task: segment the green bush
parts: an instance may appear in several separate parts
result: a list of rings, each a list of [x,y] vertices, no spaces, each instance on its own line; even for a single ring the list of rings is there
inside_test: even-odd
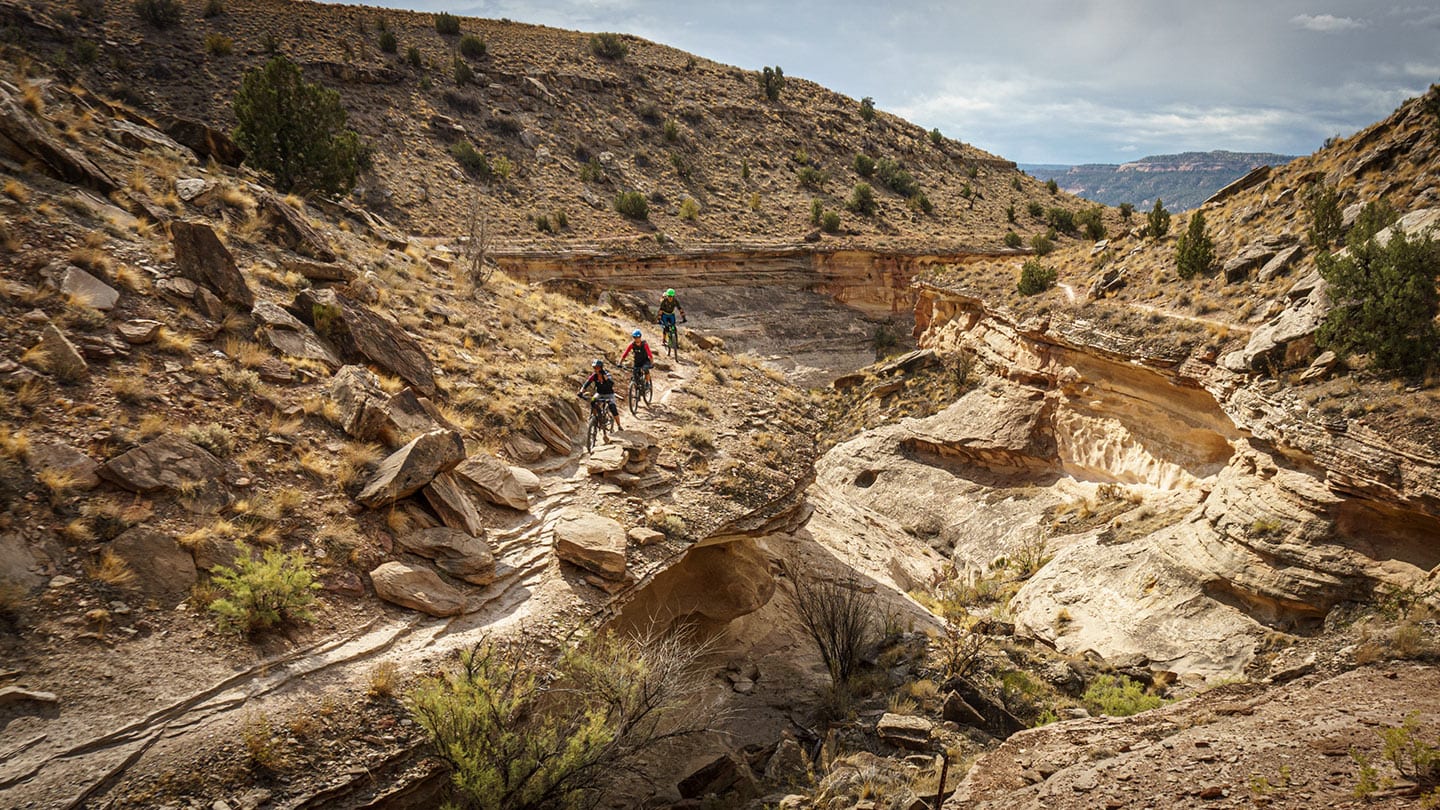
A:
[[[1027,213],[1033,218],[1039,219],[1043,218],[1045,211],[1044,206],[1037,201],[1032,200],[1027,202]]]
[[[434,17],[434,23],[436,31],[441,34],[450,36],[459,35],[461,30],[461,22],[458,16],[444,12],[439,12]]]
[[[1103,208],[1097,205],[1083,210],[1075,215],[1075,221],[1084,231],[1087,237],[1094,242],[1106,238],[1107,230],[1103,220]]]
[[[934,210],[933,204],[928,197],[923,191],[917,191],[914,195],[908,198],[907,205],[912,211],[916,211],[928,215],[933,214]],[[970,197],[962,192],[962,196]]]
[[[1003,240],[1004,244],[1007,248],[1020,248],[1023,243],[1022,237],[1012,229],[1006,233]]]
[[[1439,340],[1434,321],[1440,306],[1435,283],[1440,271],[1440,246],[1429,233],[1413,239],[1397,229],[1383,248],[1375,238],[1348,246],[1349,255],[1339,258],[1326,252],[1316,256],[1320,272],[1329,284],[1328,295],[1333,306],[1317,335],[1319,344],[1343,354],[1352,352],[1369,353],[1380,370],[1397,374],[1417,374],[1436,360]]]
[[[678,141],[680,137],[680,131],[678,123],[672,119],[666,119],[662,127],[662,133],[665,140],[672,143]]]
[[[584,182],[598,182],[604,179],[605,175],[604,168],[596,158],[591,158],[580,168],[580,179]]]
[[[760,86],[765,98],[770,101],[778,101],[785,86],[785,78],[781,67],[777,65],[772,68],[768,66],[764,67],[759,77]]]
[[[387,30],[382,32],[379,38],[379,47],[382,52],[389,54],[395,54],[398,49],[398,40],[396,36],[393,32]]]
[[[450,151],[452,155],[465,171],[477,177],[488,178],[492,175],[493,169],[489,160],[483,153],[477,150],[469,140],[459,140],[451,146]]]
[[[1169,231],[1171,215],[1164,207],[1161,199],[1157,198],[1153,208],[1147,216],[1147,225],[1146,232],[1149,237],[1156,239],[1163,237]]]
[[[472,84],[475,80],[475,72],[465,60],[457,56],[453,61],[453,72],[454,80],[457,86],[462,86],[466,84]]]
[[[1050,207],[1046,213],[1046,222],[1048,226],[1060,232],[1071,233],[1075,231],[1076,224],[1073,212],[1061,207]]]
[[[628,46],[620,34],[606,32],[592,35],[589,40],[589,45],[591,53],[598,57],[614,61],[623,60],[628,53]]]
[[[204,46],[207,53],[213,56],[227,56],[233,52],[234,43],[231,38],[223,34],[215,32],[206,35],[204,42]]]
[[[1037,256],[1044,256],[1053,251],[1054,247],[1052,239],[1046,234],[1037,233],[1032,236],[1031,243],[1032,249]]]
[[[1310,220],[1308,228],[1310,242],[1316,250],[1326,250],[1337,241],[1341,234],[1343,216],[1339,203],[1339,197],[1334,187],[1321,183],[1314,183],[1306,191],[1304,202]]]
[[[1382,200],[1368,202],[1361,210],[1345,237],[1347,244],[1362,244],[1373,238],[1381,231],[1395,223],[1399,215],[1389,204]]]
[[[929,139],[933,146],[941,146],[944,140],[942,132],[937,128],[933,128],[929,133]]]
[[[1127,202],[1119,204],[1119,211],[1122,221],[1127,222],[1132,218],[1134,211],[1134,207],[1133,203]]]
[[[405,60],[408,65],[413,68],[418,69],[422,68],[422,60],[419,48],[412,46],[407,49]]]
[[[216,566],[213,572],[212,583],[227,595],[209,604],[209,610],[216,614],[220,629],[246,635],[285,624],[313,621],[309,607],[314,601],[313,591],[320,589],[301,553],[297,551],[286,554],[272,549],[265,552],[261,561],[255,561],[247,554],[239,555],[230,566]]]
[[[491,162],[491,166],[495,176],[503,181],[509,179],[514,169],[514,164],[504,155],[497,155]]]
[[[1050,194],[1054,195],[1058,193],[1059,188],[1056,180],[1052,178],[1047,180],[1045,185]]]
[[[1037,261],[1029,260],[1024,263],[1017,286],[1017,290],[1021,295],[1030,296],[1045,292],[1053,287],[1059,274],[1056,269],[1046,267]]]
[[[877,209],[877,204],[873,189],[868,183],[858,182],[853,188],[850,196],[846,203],[847,210],[865,216],[873,216]]]
[[[863,121],[870,124],[874,119],[876,114],[873,97],[863,97],[860,103],[860,115]]]
[[[679,207],[679,217],[683,220],[693,222],[697,221],[700,211],[700,207],[697,201],[690,197],[686,197],[681,203]]]
[[[888,157],[880,159],[876,165],[876,177],[883,185],[902,196],[910,197],[921,191],[917,180],[897,161]]]
[[[347,128],[347,115],[337,92],[303,80],[299,68],[283,56],[275,56],[264,67],[246,71],[232,104],[238,124],[234,135],[251,165],[271,176],[281,191],[315,191],[340,194],[353,186],[360,171],[368,165],[369,153],[355,132]]]
[[[1006,219],[1008,223],[1014,224],[1016,221],[1016,210],[1014,204],[1009,204],[1006,209]]]
[[[820,226],[824,232],[834,234],[840,230],[841,222],[841,218],[838,212],[832,211],[827,211],[822,215]]]
[[[183,6],[180,0],[134,0],[132,7],[137,15],[144,21],[153,27],[159,29],[166,29],[179,25],[182,19]]]
[[[1143,685],[1123,675],[1117,676],[1103,674],[1096,677],[1085,691],[1081,699],[1084,706],[1092,715],[1129,716],[1164,705],[1165,701],[1162,697],[1146,692]]]
[[[824,209],[823,202],[817,198],[812,198],[810,209],[810,215],[809,219],[811,226],[820,227]]]
[[[473,35],[466,35],[459,41],[459,50],[462,55],[469,59],[476,60],[484,58],[487,52],[487,44],[481,39]]]
[[[535,810],[602,805],[610,789],[635,776],[673,744],[708,731],[717,720],[711,704],[703,701],[709,673],[701,663],[704,655],[683,644],[666,639],[633,641],[609,634],[587,641],[552,661],[537,655],[529,645],[503,646],[485,639],[461,655],[458,665],[441,674],[424,679],[407,700],[417,723],[431,736],[437,754],[449,765],[451,787],[461,806],[475,810]]]
[[[1012,177],[1011,185],[1014,190],[1018,192],[1022,191],[1023,187],[1021,179],[1018,174]]]
[[[1202,211],[1198,210],[1190,217],[1186,232],[1178,238],[1176,250],[1177,273],[1183,279],[1188,279],[1201,274],[1208,274],[1215,261],[1216,255],[1213,241],[1207,232],[1206,225]]]
[[[614,204],[616,211],[629,218],[640,220],[648,220],[648,204],[643,194],[637,191],[618,193]]]
[[[207,19],[222,15],[225,11],[223,0],[207,0],[202,12],[202,16]]]
[[[812,190],[817,190],[821,189],[828,178],[824,171],[812,166],[802,166],[797,171],[797,177],[802,187]]]
[[[863,178],[870,178],[874,173],[876,169],[876,162],[869,156],[862,153],[856,155],[854,159],[853,166],[855,172]]]

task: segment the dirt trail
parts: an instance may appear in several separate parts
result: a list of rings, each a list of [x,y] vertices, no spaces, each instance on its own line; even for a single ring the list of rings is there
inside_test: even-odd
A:
[[[60,714],[37,736],[0,742],[0,807],[71,808],[114,805],[105,796],[134,772],[182,772],[195,765],[197,753],[237,737],[239,727],[253,717],[286,717],[313,709],[321,694],[363,696],[372,670],[383,661],[394,661],[403,674],[421,670],[488,635],[544,630],[561,639],[573,625],[597,614],[609,600],[596,589],[571,582],[552,559],[553,528],[561,512],[570,507],[597,504],[597,487],[583,467],[583,437],[577,437],[577,451],[540,469],[542,488],[526,515],[509,527],[487,533],[497,564],[497,581],[470,596],[473,610],[451,619],[437,619],[391,608],[361,625],[265,659],[156,707],[138,703],[109,707],[119,722],[108,729]],[[693,377],[697,365],[684,359],[677,363],[656,363],[654,404],[641,407],[639,420],[624,412],[625,426],[655,433],[666,432],[672,395]],[[338,806],[321,794],[344,795],[348,783],[374,784],[372,772],[348,773],[341,769],[309,801],[302,799],[296,806]]]

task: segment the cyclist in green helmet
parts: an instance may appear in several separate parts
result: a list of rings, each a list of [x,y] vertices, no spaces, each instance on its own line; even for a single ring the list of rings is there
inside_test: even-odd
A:
[[[685,318],[684,308],[679,304],[674,288],[665,291],[659,304],[659,323],[662,327],[674,327],[677,321],[676,316],[678,312],[680,322],[684,322]]]

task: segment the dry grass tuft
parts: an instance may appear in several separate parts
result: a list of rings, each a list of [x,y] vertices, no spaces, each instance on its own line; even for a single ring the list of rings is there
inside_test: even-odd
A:
[[[398,668],[394,661],[387,660],[379,663],[372,668],[369,675],[369,681],[366,695],[372,698],[389,697],[396,693],[400,682],[400,678]]]
[[[12,178],[6,181],[3,186],[3,194],[10,199],[21,204],[25,204],[29,202],[31,198],[31,193],[28,187],[24,185],[21,181]]]
[[[105,549],[97,562],[86,563],[86,573],[90,578],[114,587],[124,588],[132,586],[136,580],[136,576],[125,561],[109,549]]]

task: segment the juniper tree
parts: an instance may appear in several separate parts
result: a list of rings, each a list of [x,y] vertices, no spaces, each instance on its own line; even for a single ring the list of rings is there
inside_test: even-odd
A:
[[[238,123],[234,136],[252,165],[272,177],[276,186],[283,191],[317,191],[336,195],[349,190],[368,161],[368,151],[356,133],[347,127],[347,115],[337,91],[305,82],[298,67],[282,55],[273,58],[263,67],[247,71],[232,103]]]

